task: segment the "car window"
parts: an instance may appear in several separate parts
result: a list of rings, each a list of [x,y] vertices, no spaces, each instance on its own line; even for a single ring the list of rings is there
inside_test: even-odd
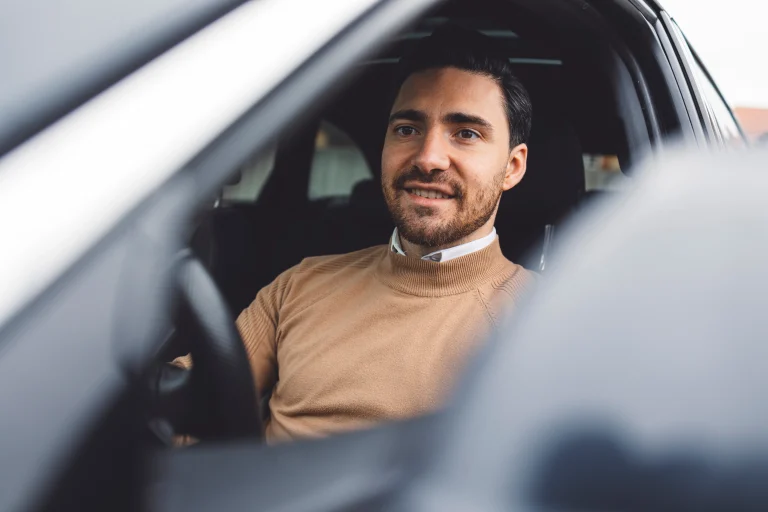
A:
[[[326,121],[320,123],[316,138],[314,154],[310,171],[308,194],[309,199],[313,200],[334,197],[349,197],[354,187],[358,182],[374,178],[373,174],[362,152],[348,135],[337,127]]]
[[[712,134],[719,138],[722,143],[729,146],[744,146],[744,140],[730,108],[726,103],[700,62],[694,53],[676,22],[673,21],[671,26],[680,44],[684,58],[691,70],[693,86],[701,94],[704,105],[699,106],[703,109],[702,116],[707,116],[717,134]]]
[[[628,186],[630,179],[621,172],[618,155],[592,154],[583,154],[584,169],[585,175],[585,191],[602,190],[622,190]]]
[[[743,146],[744,142],[737,123],[734,118],[731,110],[701,66],[698,59],[694,59],[693,66],[694,77],[700,88],[708,104],[710,112],[713,118],[713,122],[718,126],[724,143],[731,146]]]
[[[240,170],[240,178],[238,182],[223,188],[221,196],[221,201],[227,203],[253,203],[258,199],[263,188],[274,167],[276,151],[276,147],[272,146],[265,151],[260,152],[259,154],[247,162]]]

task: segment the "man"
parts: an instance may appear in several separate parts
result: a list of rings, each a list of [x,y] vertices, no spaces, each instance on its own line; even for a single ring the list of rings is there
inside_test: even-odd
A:
[[[309,258],[287,271],[259,292],[254,302],[242,312],[237,321],[260,393],[272,391],[266,435],[269,442],[284,439],[318,436],[429,412],[441,406],[468,358],[498,320],[503,304],[520,297],[532,285],[532,274],[503,258],[493,225],[502,192],[518,184],[526,171],[527,140],[531,122],[531,102],[524,88],[510,72],[508,61],[483,34],[446,26],[418,44],[418,48],[401,62],[402,75],[391,111],[382,154],[382,189],[396,227],[389,244],[343,255]]]

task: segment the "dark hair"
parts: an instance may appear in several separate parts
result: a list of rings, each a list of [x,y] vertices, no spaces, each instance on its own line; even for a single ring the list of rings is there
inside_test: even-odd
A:
[[[527,141],[530,134],[532,119],[532,104],[527,91],[520,81],[512,72],[508,58],[501,47],[491,38],[477,31],[465,29],[453,24],[446,24],[437,28],[430,36],[420,40],[412,50],[400,59],[395,91],[395,96],[404,82],[412,74],[431,69],[450,67],[483,75],[495,80],[502,89],[510,134],[510,148]]]

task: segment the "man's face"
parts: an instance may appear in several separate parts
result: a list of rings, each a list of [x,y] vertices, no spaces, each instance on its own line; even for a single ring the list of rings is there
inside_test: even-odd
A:
[[[425,247],[440,248],[467,241],[481,228],[492,226],[501,193],[517,184],[525,172],[527,149],[524,143],[510,150],[509,141],[510,136],[501,87],[492,78],[453,68],[441,68],[413,74],[403,83],[392,109],[382,155],[382,185],[385,198],[400,235],[410,242]]]

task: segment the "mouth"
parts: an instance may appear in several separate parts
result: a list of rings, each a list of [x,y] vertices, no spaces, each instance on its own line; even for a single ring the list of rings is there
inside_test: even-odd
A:
[[[430,190],[418,188],[405,188],[404,190],[411,196],[417,197],[430,200],[447,200],[455,198],[453,196],[437,190]]]
[[[427,206],[435,206],[441,204],[445,204],[450,200],[457,199],[458,195],[454,187],[446,183],[426,183],[414,180],[402,182],[401,189],[407,193],[406,197],[415,204]]]

